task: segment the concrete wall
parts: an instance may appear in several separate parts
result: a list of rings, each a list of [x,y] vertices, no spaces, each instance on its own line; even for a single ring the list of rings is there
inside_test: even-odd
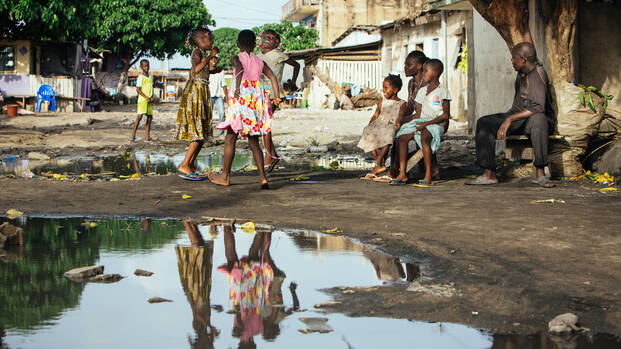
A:
[[[321,28],[321,40],[320,45],[326,47],[330,47],[332,42],[339,36],[349,28],[354,25],[379,25],[400,18],[411,15],[415,12],[416,4],[422,2],[419,0],[322,0],[323,6],[321,13],[323,17],[320,22]]]
[[[401,76],[404,86],[398,95],[401,99],[408,99],[407,85],[410,79],[405,77],[404,69],[405,59],[410,51],[418,49],[423,51],[430,58],[436,58],[443,61],[448,79],[448,87],[452,97],[451,108],[451,116],[461,115],[465,117],[467,101],[467,76],[455,67],[457,56],[459,52],[463,29],[469,12],[463,11],[454,11],[447,17],[447,36],[448,62],[444,62],[444,47],[441,36],[441,22],[435,21],[430,23],[412,26],[408,23],[395,28],[390,28],[382,32],[383,45],[382,50],[382,76],[384,77],[390,74],[397,74]]]
[[[468,89],[469,101],[468,115],[469,127],[474,129],[474,122],[480,117],[494,113],[505,112],[510,109],[514,95],[514,84],[516,73],[510,62],[510,52],[505,42],[497,31],[474,9],[472,15],[472,29],[469,35],[468,49],[469,59],[469,70],[472,74]]]
[[[611,94],[615,97],[609,104],[609,114],[621,117],[621,26],[619,22],[621,15],[621,4],[618,0],[615,4],[596,2],[581,2],[578,17],[578,62],[576,80],[587,86],[591,85],[597,87],[607,94]]]
[[[11,71],[2,71],[2,73],[15,74],[30,74],[31,70],[30,64],[31,60],[31,42],[26,40],[8,41],[10,40],[0,40],[0,46],[13,46],[15,50],[15,70]]]

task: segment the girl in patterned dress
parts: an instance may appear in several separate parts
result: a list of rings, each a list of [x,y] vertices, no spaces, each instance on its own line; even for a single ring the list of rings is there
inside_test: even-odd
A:
[[[269,92],[265,91],[260,81],[261,74],[265,74],[270,80],[275,98],[272,103],[276,105],[280,103],[279,87],[275,76],[267,64],[252,53],[256,45],[256,36],[251,30],[242,30],[238,36],[238,48],[242,51],[231,59],[234,76],[234,87],[230,89],[227,99],[228,108],[226,121],[218,124],[217,128],[228,131],[225,140],[223,169],[221,174],[217,175],[209,174],[210,181],[216,184],[226,186],[230,185],[230,174],[231,166],[235,153],[235,144],[239,135],[247,137],[259,173],[261,189],[268,189],[269,185],[265,175],[263,154],[258,143],[259,138],[271,132],[272,118],[268,110]]]
[[[192,66],[190,77],[185,86],[177,116],[177,125],[176,140],[190,141],[184,160],[178,169],[180,178],[197,181],[204,179],[204,175],[198,172],[195,163],[197,157],[206,139],[211,139],[211,114],[209,84],[209,60],[219,52],[213,45],[212,32],[207,26],[203,25],[189,33],[185,44],[195,46],[191,56]]]
[[[375,159],[375,166],[371,172],[364,178],[369,179],[375,178],[377,174],[387,171],[386,165],[385,167],[386,157],[394,139],[396,121],[404,114],[406,107],[406,103],[397,96],[402,86],[402,79],[397,75],[390,75],[383,80],[383,89],[384,99],[379,101],[375,112],[368,125],[364,128],[362,136],[357,146],[367,152],[371,151]]]

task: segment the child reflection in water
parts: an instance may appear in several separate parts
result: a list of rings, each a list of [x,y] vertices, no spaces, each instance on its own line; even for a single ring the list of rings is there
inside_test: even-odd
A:
[[[406,270],[404,271],[403,267],[398,258],[378,252],[371,248],[365,247],[363,250],[363,254],[370,260],[376,272],[378,279],[384,281],[384,283],[404,279],[409,282],[413,281],[420,276],[420,268],[417,266],[410,263],[405,263]]]
[[[294,301],[294,309],[284,310],[281,287],[286,276],[275,264],[270,253],[272,233],[268,232],[257,231],[254,237],[247,256],[239,258],[236,251],[233,226],[224,226],[224,241],[227,263],[219,267],[219,271],[228,275],[230,285],[229,294],[229,300],[235,312],[233,335],[240,338],[239,348],[255,348],[254,336],[263,333],[263,337],[268,340],[276,338],[280,332],[279,323],[294,310],[299,309],[299,302],[295,292],[296,284],[292,283],[290,287]]]
[[[195,333],[195,338],[188,338],[191,348],[214,348],[214,341],[219,332],[210,322],[211,309],[210,304],[211,275],[213,262],[213,243],[210,241],[205,241],[196,224],[189,222],[183,222],[191,242],[191,246],[176,246],[176,251],[179,274],[182,286],[192,309],[193,317],[192,323]]]

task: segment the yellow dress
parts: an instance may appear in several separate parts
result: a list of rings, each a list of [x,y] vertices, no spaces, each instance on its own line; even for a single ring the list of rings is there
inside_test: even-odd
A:
[[[150,98],[153,96],[153,76],[151,73],[148,77],[141,74],[138,78],[138,86],[141,90],[144,95]],[[138,95],[137,110],[138,115],[143,115],[152,116],[153,114],[153,104],[141,95]]]
[[[206,67],[198,73],[191,71],[189,79],[184,90],[180,106],[177,115],[177,128],[176,139],[188,141],[203,141],[212,138],[210,95],[209,88],[209,68]]]

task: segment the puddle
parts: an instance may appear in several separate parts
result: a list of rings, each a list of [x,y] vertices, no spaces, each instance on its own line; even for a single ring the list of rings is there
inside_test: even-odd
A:
[[[26,244],[22,247],[0,251],[0,347],[48,348],[67,347],[68,339],[73,347],[102,348],[188,348],[272,347],[278,348],[307,347],[345,348],[412,347],[413,343],[422,348],[555,348],[546,335],[521,336],[499,335],[457,324],[424,322],[382,318],[351,318],[341,314],[324,314],[312,306],[331,299],[319,289],[341,286],[371,286],[394,282],[403,283],[425,274],[425,270],[342,237],[312,232],[254,229],[218,225],[200,226],[175,220],[128,220],[110,219],[86,221],[82,218],[22,218],[12,223],[24,227]],[[62,276],[66,270],[89,265],[105,265],[105,273],[118,273],[126,277],[113,284],[77,283]],[[305,334],[298,331],[308,326],[300,318],[325,317],[333,332]],[[620,343],[617,338],[597,336],[591,341],[583,336],[577,338],[578,348],[607,348]],[[137,268],[155,272],[151,277],[134,276]],[[173,301],[149,305],[147,298],[161,297]],[[297,285],[293,292],[290,286],[293,282]]]
[[[158,153],[136,152],[122,155],[112,155],[69,157],[61,157],[55,158],[50,161],[22,159],[14,156],[7,156],[0,160],[0,175],[30,178],[36,176],[40,176],[45,173],[52,173],[73,176],[79,176],[83,174],[109,174],[113,176],[131,176],[136,174],[143,175],[149,174],[164,175],[175,172],[184,159],[185,153]],[[297,155],[283,155],[283,159],[278,166],[281,170],[291,170],[295,171],[339,169],[344,170],[368,170],[373,168],[374,162],[359,156],[333,155],[320,156],[305,154]],[[208,169],[220,171],[223,165],[222,149],[215,151],[203,151],[197,158],[197,168],[201,171]],[[246,150],[237,150],[232,166],[234,172],[256,169],[251,152]]]

